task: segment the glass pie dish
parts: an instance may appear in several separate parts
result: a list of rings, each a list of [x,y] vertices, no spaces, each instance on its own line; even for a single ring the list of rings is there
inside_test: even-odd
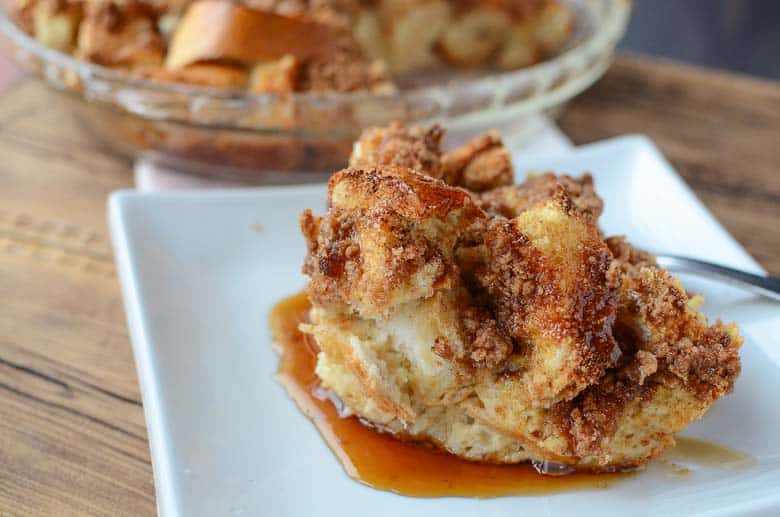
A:
[[[352,144],[363,128],[396,120],[420,124],[447,123],[450,140],[459,141],[488,128],[507,128],[523,139],[523,119],[537,112],[555,113],[560,106],[595,82],[609,66],[616,46],[625,31],[631,7],[629,0],[565,0],[575,14],[575,31],[562,51],[539,64],[507,72],[477,70],[418,75],[400,82],[401,88],[392,94],[363,92],[341,93],[260,93],[182,84],[163,83],[131,76],[125,71],[100,66],[43,46],[11,21],[5,9],[0,14],[0,29],[9,41],[16,60],[67,98],[87,127],[110,146],[133,157],[143,157],[168,167],[203,175],[228,177],[254,183],[305,181],[323,177],[316,172],[331,171],[344,165]]]

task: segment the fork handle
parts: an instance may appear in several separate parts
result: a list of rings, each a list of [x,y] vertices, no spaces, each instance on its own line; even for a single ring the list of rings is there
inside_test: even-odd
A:
[[[686,257],[668,256],[657,256],[657,262],[664,268],[676,271],[683,271],[717,279],[775,300],[780,301],[780,278],[764,276],[749,273],[724,266]]]

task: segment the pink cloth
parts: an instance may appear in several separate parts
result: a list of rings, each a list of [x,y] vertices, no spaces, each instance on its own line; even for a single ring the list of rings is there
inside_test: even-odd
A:
[[[166,168],[142,158],[136,160],[134,164],[135,184],[136,189],[140,191],[160,191],[190,189],[241,187],[243,185],[224,180],[212,179]]]

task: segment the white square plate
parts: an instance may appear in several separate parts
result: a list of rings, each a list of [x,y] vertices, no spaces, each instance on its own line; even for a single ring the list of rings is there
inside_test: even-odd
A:
[[[684,432],[755,456],[756,464],[747,468],[699,467],[681,478],[654,467],[604,490],[575,492],[542,497],[508,497],[484,500],[464,498],[416,499],[374,490],[349,479],[316,430],[272,378],[277,366],[267,327],[267,313],[277,301],[302,289],[305,280],[299,271],[305,249],[298,228],[298,215],[305,208],[324,211],[325,191],[323,185],[251,190],[148,194],[121,191],[110,198],[110,220],[149,431],[159,510],[163,516],[272,515],[380,515],[429,516],[554,515],[777,514],[780,510],[780,374],[779,363],[780,306],[733,289],[688,277],[685,285],[706,296],[705,313],[740,323],[746,340],[743,350],[743,372],[732,395],[723,400],[702,420]],[[607,206],[601,223],[608,234],[627,234],[637,246],[695,256],[756,272],[762,269],[717,223],[648,140],[641,137],[621,137],[553,157],[522,157],[516,165],[519,175],[536,168],[572,173],[591,171]]]

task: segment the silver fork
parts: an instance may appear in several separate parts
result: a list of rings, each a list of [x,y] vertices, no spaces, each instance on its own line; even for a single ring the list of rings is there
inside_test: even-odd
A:
[[[657,262],[662,267],[671,271],[691,273],[719,280],[734,286],[739,287],[780,302],[780,278],[753,274],[728,267],[692,258],[670,255],[656,255]]]

